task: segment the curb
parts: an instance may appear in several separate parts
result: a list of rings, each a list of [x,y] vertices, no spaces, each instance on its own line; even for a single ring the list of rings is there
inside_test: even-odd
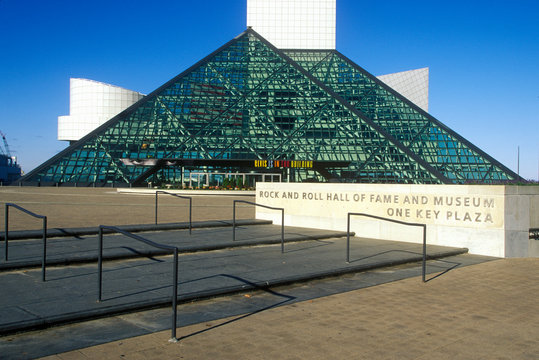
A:
[[[145,195],[154,195],[158,191],[164,191],[168,193],[195,196],[248,196],[253,197],[257,194],[255,190],[207,190],[201,189],[197,190],[177,189],[151,189],[129,188],[118,188],[117,191],[119,193],[125,193]]]
[[[116,226],[124,231],[133,232],[155,231],[166,230],[180,230],[189,228],[189,222],[183,222],[179,223],[148,224],[126,225]],[[62,237],[72,237],[88,235],[97,235],[99,227],[85,227],[83,228],[55,228],[47,229],[47,238]],[[9,231],[9,240],[36,239],[41,239],[43,234],[42,230],[18,230],[16,231]],[[232,225],[232,220],[223,220],[221,221],[201,221],[192,223],[192,228],[228,227]],[[255,225],[265,225],[274,223],[270,220],[248,219],[236,220],[236,226]],[[103,234],[114,233],[112,230],[104,229]],[[5,239],[5,232],[0,232],[0,238]]]

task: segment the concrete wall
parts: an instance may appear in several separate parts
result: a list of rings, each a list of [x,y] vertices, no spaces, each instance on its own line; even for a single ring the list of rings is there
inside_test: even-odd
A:
[[[346,230],[348,212],[365,213],[407,222],[427,224],[427,242],[433,244],[468,248],[470,253],[500,257],[518,257],[539,256],[539,240],[529,240],[529,227],[539,227],[539,186],[433,185],[352,184],[258,183],[256,194],[256,202],[270,206],[285,208],[285,225],[340,230]],[[356,232],[357,236],[420,243],[422,239],[422,229],[354,215],[351,219],[351,231]],[[271,220],[280,224],[280,212],[257,207],[257,218]]]

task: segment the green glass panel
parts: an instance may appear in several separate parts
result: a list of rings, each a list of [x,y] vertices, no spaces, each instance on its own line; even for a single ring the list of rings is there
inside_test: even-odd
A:
[[[517,179],[516,175],[496,162],[478,149],[474,147],[448,128],[407,101],[393,91],[386,85],[337,52],[332,51],[320,52],[294,51],[287,51],[286,54],[299,63],[318,79],[328,86],[364,115],[382,127],[398,141],[405,146],[431,166],[439,171],[448,179],[455,183],[476,182],[497,182]]]

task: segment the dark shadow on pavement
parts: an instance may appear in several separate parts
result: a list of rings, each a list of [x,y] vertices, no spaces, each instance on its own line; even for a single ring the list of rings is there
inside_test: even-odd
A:
[[[445,274],[455,268],[461,265],[462,265],[462,263],[454,262],[441,259],[438,259],[437,261],[446,263],[451,264],[453,264],[454,265],[446,269],[440,273],[430,278],[425,280],[425,282],[428,282],[437,278]]]
[[[172,287],[171,283],[170,285],[165,285],[158,287],[153,288],[151,289],[147,289],[141,290],[137,292],[132,292],[127,294],[115,296],[113,297],[102,298],[101,303],[105,301],[111,300],[115,300],[132,296],[147,293],[154,291],[166,289]]]
[[[140,257],[144,257],[153,261],[158,262],[164,262],[164,260],[160,260],[155,258],[150,255],[143,253],[137,250],[130,247],[124,246],[119,247],[127,250],[140,256]]]
[[[292,250],[287,250],[285,246],[284,254],[285,253],[291,253],[300,251],[304,251],[310,249],[312,249],[320,247],[327,246],[332,244],[332,242],[328,241],[312,239],[313,243],[314,242],[318,244],[312,245],[302,246],[301,248]],[[290,245],[291,244],[287,244],[289,248]]]
[[[382,255],[394,252],[400,252],[409,253],[415,255],[421,255],[422,257],[422,253],[406,250],[387,250],[389,251],[385,251],[360,258],[359,259],[351,260],[350,263],[357,262],[367,259]]]
[[[54,228],[52,229],[60,231],[63,234],[67,236],[70,236],[78,239],[82,239],[83,238],[79,235],[73,233],[63,228]]]
[[[236,318],[232,319],[220,324],[213,326],[207,328],[187,335],[181,336],[178,340],[180,343],[182,339],[184,339],[198,335],[212,330],[235,322],[270,309],[278,307],[296,299],[296,297],[276,292],[266,287],[261,287],[249,281],[236,276],[225,274],[219,274],[218,276],[226,277],[234,279],[242,282],[251,286],[256,290],[261,290],[265,292],[278,297],[285,298],[284,300],[249,313],[240,316]]]
[[[350,261],[350,263],[360,261],[389,253],[394,252],[400,252],[409,253],[414,255],[418,255],[422,256],[424,254],[416,252],[407,250],[389,250],[382,252],[378,253],[358,259]],[[440,273],[430,278],[425,280],[425,282],[427,282],[433,280],[438,277],[443,275],[446,273],[462,264],[441,259],[437,259],[437,261],[447,263],[453,264],[454,265],[446,269]],[[429,257],[427,253],[427,262],[429,259]],[[427,266],[428,268],[428,263]]]
[[[103,269],[103,273],[111,273],[111,272],[124,270],[137,268],[140,267],[149,266],[153,263],[144,263],[142,264],[138,264],[118,267],[107,269]],[[49,279],[48,277],[47,282],[58,281],[73,278],[87,276],[97,274],[97,268],[96,271],[88,272],[60,277]],[[163,260],[155,259],[150,257],[144,256],[159,263],[167,262]],[[63,267],[67,267],[71,265],[61,266],[56,265],[54,266],[50,266],[57,269]]]

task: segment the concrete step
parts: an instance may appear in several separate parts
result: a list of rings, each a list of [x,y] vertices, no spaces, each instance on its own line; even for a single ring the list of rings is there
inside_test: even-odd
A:
[[[117,227],[125,231],[136,233],[137,232],[159,231],[189,229],[189,222],[180,222],[178,223],[148,224],[117,225]],[[99,227],[82,227],[80,228],[51,228],[47,229],[47,238],[64,237],[72,237],[92,235],[97,235]],[[9,241],[15,240],[32,239],[42,239],[43,235],[42,229],[38,230],[22,230],[8,231]],[[192,228],[201,228],[224,227],[233,225],[233,219],[229,220],[209,221],[202,221],[192,222]],[[269,220],[251,219],[239,219],[235,221],[237,226],[248,225],[265,225],[273,223]],[[5,231],[0,232],[0,239],[5,240]],[[108,230],[104,230],[105,233],[110,233],[113,231]]]
[[[279,245],[247,246],[185,253],[179,257],[179,288],[177,296],[179,302],[184,303],[202,299],[296,283],[421,261],[421,244],[355,238],[351,239],[350,263],[346,262],[346,239],[331,237],[322,240],[306,232],[314,229],[286,228],[285,234],[311,237],[310,240],[287,242],[283,254]],[[46,282],[41,282],[41,270],[31,269],[21,271],[6,271],[0,274],[0,286],[4,295],[0,300],[0,335],[26,331],[154,308],[170,306],[172,293],[172,256],[156,257],[109,262],[103,265],[103,301],[98,302],[97,264],[48,268]],[[238,242],[249,239],[280,238],[280,226],[246,226],[237,230]],[[450,248],[429,245],[426,249],[430,260],[466,253],[468,249]],[[217,238],[226,235],[219,229],[200,230],[200,238]],[[171,232],[157,232],[153,240],[160,241],[168,236]]]
[[[211,251],[229,248],[278,244],[282,243],[280,226],[268,225],[269,221],[248,220],[236,221],[236,239],[233,240],[232,222],[226,221],[201,222],[193,223],[193,230],[191,234],[187,231],[185,226],[179,228],[174,224],[164,224],[158,227],[118,227],[123,230],[132,228],[137,229],[146,229],[144,233],[138,235],[144,238],[160,244],[177,247],[179,253],[186,253],[204,251]],[[54,266],[97,262],[99,242],[96,232],[85,235],[75,229],[68,229],[69,233],[78,235],[71,237],[53,238],[47,240],[46,261],[46,266]],[[142,244],[126,236],[107,230],[103,239],[103,260],[108,261],[112,260],[162,256],[171,252]],[[0,272],[21,269],[41,267],[43,255],[43,244],[41,240],[18,240],[9,243],[9,261],[0,262]],[[286,227],[284,238],[285,243],[343,237],[347,236],[346,232],[327,230]]]

